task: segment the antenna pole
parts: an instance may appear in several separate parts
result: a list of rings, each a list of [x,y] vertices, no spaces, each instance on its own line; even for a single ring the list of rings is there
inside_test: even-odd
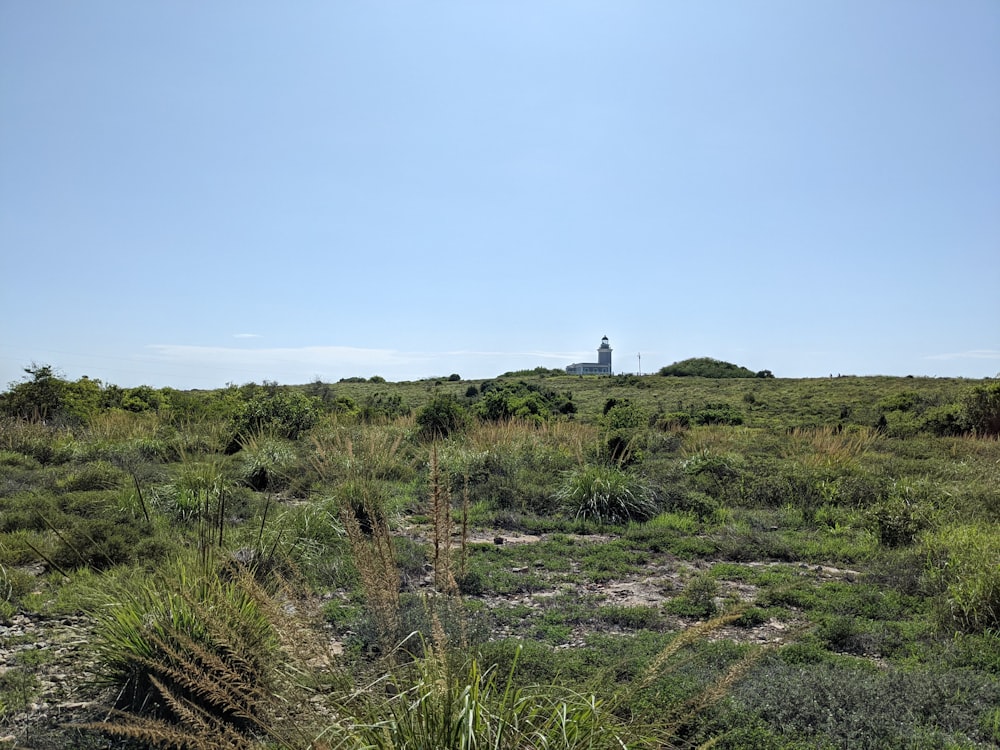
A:
[[[641,366],[641,353],[637,353],[638,363],[638,375],[640,376],[642,375]]]

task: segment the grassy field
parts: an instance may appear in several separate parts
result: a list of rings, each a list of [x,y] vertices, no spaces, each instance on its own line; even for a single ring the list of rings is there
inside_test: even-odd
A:
[[[580,377],[539,370],[486,381],[353,382],[241,386],[210,392],[134,389],[60,380],[45,371],[0,397],[0,630],[0,746],[252,748],[987,748],[1000,742],[1000,443],[988,428],[994,381],[876,377],[707,379],[651,376]]]

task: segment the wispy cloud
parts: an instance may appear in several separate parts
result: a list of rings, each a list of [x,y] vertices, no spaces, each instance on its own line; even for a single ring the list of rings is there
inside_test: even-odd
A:
[[[982,349],[977,350],[971,350],[963,352],[928,355],[924,359],[937,360],[956,360],[967,359],[984,360],[1000,359],[1000,350]]]
[[[232,337],[239,339],[249,339],[260,338],[260,334],[250,333],[237,333]]]
[[[307,382],[316,377],[331,380],[354,375],[369,376],[377,374],[392,380],[413,380],[459,372],[464,377],[492,377],[506,371],[532,368],[540,365],[558,367],[579,359],[580,353],[547,351],[492,351],[462,350],[435,352],[337,346],[272,347],[204,346],[169,344],[154,344],[146,347],[150,354],[149,360],[160,368],[167,367],[174,371],[181,370],[192,375],[214,373],[233,382],[244,382],[270,378],[284,383]]]

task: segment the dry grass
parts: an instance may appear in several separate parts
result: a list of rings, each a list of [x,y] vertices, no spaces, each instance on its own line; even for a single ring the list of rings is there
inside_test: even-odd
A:
[[[479,422],[463,434],[462,443],[476,452],[491,451],[504,451],[513,452],[522,450],[528,447],[543,447],[548,450],[564,451],[577,458],[578,463],[583,463],[586,450],[597,440],[598,432],[597,427],[576,421],[557,420],[540,424],[517,419],[494,422]]]
[[[116,409],[98,412],[88,420],[85,435],[86,439],[93,442],[103,442],[112,443],[138,439],[150,439],[156,437],[162,423],[157,415],[149,412],[135,413]]]
[[[796,459],[801,463],[815,467],[829,467],[844,468],[854,463],[868,452],[879,438],[878,431],[867,427],[855,427],[846,431],[832,425],[813,428],[795,428],[790,431],[781,452],[782,457]]]
[[[312,434],[312,463],[318,474],[325,480],[337,484],[335,495],[339,514],[379,637],[383,653],[390,653],[401,636],[399,574],[395,558],[381,481],[383,477],[397,470],[406,433],[393,424],[369,427],[360,431],[347,427],[337,427]]]

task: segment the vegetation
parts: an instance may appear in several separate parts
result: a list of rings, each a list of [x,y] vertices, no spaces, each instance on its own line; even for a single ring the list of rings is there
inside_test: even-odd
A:
[[[774,378],[773,374],[768,370],[755,373],[744,367],[707,357],[701,358],[691,358],[661,368],[659,372],[660,376],[681,377],[734,378]]]
[[[0,625],[0,743],[43,748],[114,746],[180,748],[718,748],[993,747],[1000,739],[1000,441],[995,430],[997,382],[910,378],[784,379],[750,376],[580,378],[541,368],[483,382],[448,378],[390,384],[378,376],[296,386],[250,384],[206,392],[117,387],[89,379],[67,382],[50,366],[33,364],[0,398]]]

